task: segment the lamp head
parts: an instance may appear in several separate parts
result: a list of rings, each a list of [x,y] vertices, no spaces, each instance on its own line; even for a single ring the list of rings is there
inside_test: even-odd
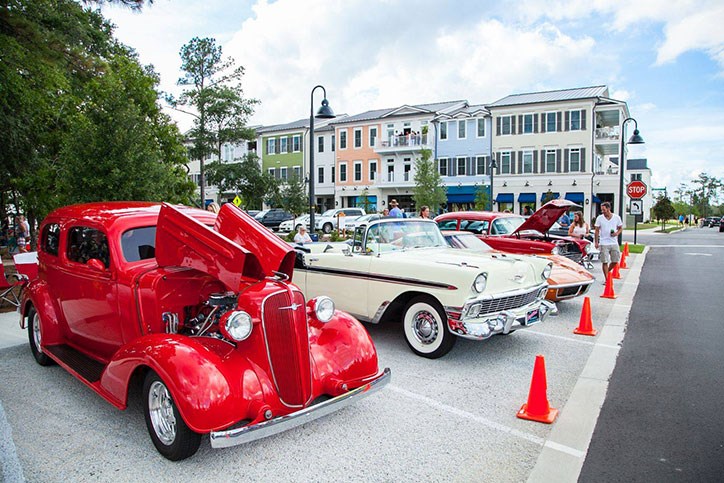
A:
[[[639,131],[638,129],[635,129],[633,133],[633,134],[628,141],[628,144],[643,144],[645,143],[644,139],[640,136]]]
[[[319,109],[315,117],[321,119],[328,119],[335,118],[336,116],[333,111],[329,106],[328,100],[326,98],[322,100],[322,105]]]

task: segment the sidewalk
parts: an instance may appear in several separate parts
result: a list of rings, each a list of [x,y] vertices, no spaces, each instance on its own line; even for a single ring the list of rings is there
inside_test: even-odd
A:
[[[28,343],[27,332],[21,329],[19,323],[19,314],[15,311],[0,313],[0,349]]]

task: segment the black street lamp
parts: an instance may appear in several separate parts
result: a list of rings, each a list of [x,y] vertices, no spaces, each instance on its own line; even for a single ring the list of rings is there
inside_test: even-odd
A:
[[[635,126],[633,134],[626,144],[644,144],[643,138],[639,135],[639,131],[637,128],[637,121],[633,118],[628,117],[624,120],[621,126],[619,160],[619,199],[618,214],[623,222],[624,212],[623,203],[624,197],[623,193],[624,187],[625,155],[624,148],[625,131],[626,123],[629,121],[633,121]],[[622,232],[618,237],[619,246],[622,242]]]
[[[314,168],[314,122],[315,118],[324,119],[331,119],[336,117],[329,104],[326,98],[326,90],[322,85],[317,85],[312,90],[310,96],[310,130],[309,132],[310,140],[309,144],[310,148],[309,157],[309,201],[310,223],[310,232],[314,233],[315,229],[314,218],[315,204],[314,181],[315,177]],[[317,88],[322,88],[324,95],[321,106],[315,116],[314,113],[314,103],[313,99],[314,93]]]
[[[494,211],[493,208],[493,196],[494,180],[494,176],[495,170],[497,166],[495,158],[493,154],[491,154],[491,161],[489,165],[490,169],[490,211]]]

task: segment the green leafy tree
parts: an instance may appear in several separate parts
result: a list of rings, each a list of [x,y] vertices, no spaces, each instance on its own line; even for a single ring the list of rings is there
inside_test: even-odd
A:
[[[664,196],[657,201],[652,210],[655,218],[662,222],[662,230],[665,229],[665,224],[666,220],[670,219],[675,218],[676,212],[669,198]]]
[[[700,173],[698,177],[691,182],[696,186],[692,190],[692,200],[701,215],[705,217],[711,215],[711,208],[715,203],[719,193],[724,185],[721,180],[706,173]]]
[[[426,205],[431,207],[431,211],[435,213],[439,212],[441,205],[446,204],[447,200],[446,190],[442,183],[442,179],[432,159],[432,151],[428,149],[421,149],[420,157],[415,159],[415,174],[414,178],[415,186],[413,189],[413,199],[417,207]]]
[[[363,208],[367,214],[372,211],[374,205],[371,202],[369,198],[369,193],[367,188],[365,188],[359,198],[356,206]]]
[[[218,187],[220,193],[236,193],[242,200],[242,209],[261,209],[262,201],[274,199],[273,206],[280,206],[278,181],[272,176],[260,170],[259,159],[254,153],[249,153],[242,158],[241,162],[231,163],[212,162],[208,165],[208,181]]]
[[[246,126],[249,117],[253,114],[254,106],[259,102],[254,99],[244,99],[240,86],[220,86],[207,89],[207,127],[214,142],[217,159],[221,159],[223,144],[237,144],[242,141],[247,141],[255,139],[255,130]]]
[[[283,209],[296,217],[308,210],[308,200],[303,179],[297,176],[293,176],[287,180],[287,182],[280,187],[280,205]]]
[[[542,199],[542,203],[544,204],[555,199],[555,197],[552,191],[550,189],[545,193],[543,194]]]
[[[492,210],[492,207],[490,203],[488,187],[484,186],[480,186],[476,191],[475,202],[474,208],[479,211]]]

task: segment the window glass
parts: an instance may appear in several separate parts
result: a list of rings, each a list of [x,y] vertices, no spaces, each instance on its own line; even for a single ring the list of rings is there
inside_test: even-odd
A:
[[[511,157],[510,152],[502,152],[501,155],[501,165],[500,170],[501,174],[509,174],[511,171]]]
[[[438,227],[442,230],[457,230],[457,220],[455,219],[451,219],[447,220],[442,220],[438,222]]]
[[[466,158],[457,158],[457,175],[460,176],[465,176],[466,174]]]
[[[446,158],[440,158],[439,161],[439,172],[441,176],[447,176],[448,174],[447,166],[448,164],[448,159]]]
[[[354,132],[354,147],[357,148],[361,147],[362,143],[362,130],[360,129],[355,129]]]
[[[68,250],[67,255],[69,260],[80,263],[85,264],[91,259],[99,259],[107,269],[110,264],[110,258],[107,237],[102,231],[92,228],[79,226],[71,228],[68,233]]]
[[[155,257],[155,248],[156,226],[146,227],[132,229],[123,233],[121,237],[121,248],[124,259],[128,262],[135,262],[141,260],[149,259]]]
[[[548,112],[550,113],[546,113],[546,131],[549,132],[553,132],[557,130],[557,113],[555,112]]]
[[[531,151],[524,151],[523,154],[523,173],[532,173],[533,171],[533,152]]]
[[[484,175],[485,173],[486,157],[484,156],[478,156],[476,159],[476,174],[479,175]]]
[[[346,164],[340,164],[340,182],[346,182],[347,180],[347,168]]]
[[[287,139],[286,137],[282,137],[281,139],[280,137],[280,153],[287,153],[288,151],[287,143]]]
[[[570,111],[570,130],[580,130],[581,128],[580,120],[581,116],[581,112],[580,110],[576,110],[574,111]]]
[[[362,164],[360,163],[355,163],[354,166],[354,181],[361,181],[362,177]]]
[[[580,159],[580,149],[571,149],[569,153],[569,171],[573,172],[581,170]]]
[[[480,137],[484,137],[485,135],[485,119],[477,119],[477,136]]]
[[[556,154],[555,150],[546,150],[546,155],[545,170],[549,173],[556,172]]]
[[[491,234],[510,234],[522,224],[526,220],[522,217],[506,217],[502,218],[498,218],[493,221]]]
[[[324,183],[324,167],[320,166],[319,168],[318,166],[318,183]]]
[[[447,138],[447,122],[441,122],[440,125],[440,139],[442,140],[446,140]]]
[[[345,131],[340,131],[340,149],[346,149],[347,145],[347,132]]]
[[[60,235],[60,228],[58,223],[52,223],[54,224],[49,224],[44,227],[43,232],[41,236],[42,244],[42,250],[49,254],[57,256],[58,255]]]
[[[374,128],[370,128],[369,134],[370,138],[370,147],[374,147],[376,142],[377,133],[377,129],[375,126]]]
[[[269,138],[267,141],[267,153],[270,154],[275,154],[276,140],[273,138]]]
[[[324,138],[323,136],[319,136],[318,139],[318,152],[324,152]]]
[[[533,129],[534,123],[533,118],[533,114],[527,114],[523,115],[523,133],[533,133]]]
[[[503,116],[501,119],[501,134],[503,135],[507,135],[511,134],[511,117],[509,116]]]
[[[458,138],[461,139],[465,139],[466,137],[466,120],[459,120],[458,123]]]
[[[300,150],[300,137],[299,135],[295,135],[293,138],[293,151],[295,152],[299,152]]]
[[[478,220],[461,220],[460,229],[462,231],[466,231],[471,232],[477,234],[486,234],[488,230],[489,225],[489,221],[485,220],[484,221]]]

